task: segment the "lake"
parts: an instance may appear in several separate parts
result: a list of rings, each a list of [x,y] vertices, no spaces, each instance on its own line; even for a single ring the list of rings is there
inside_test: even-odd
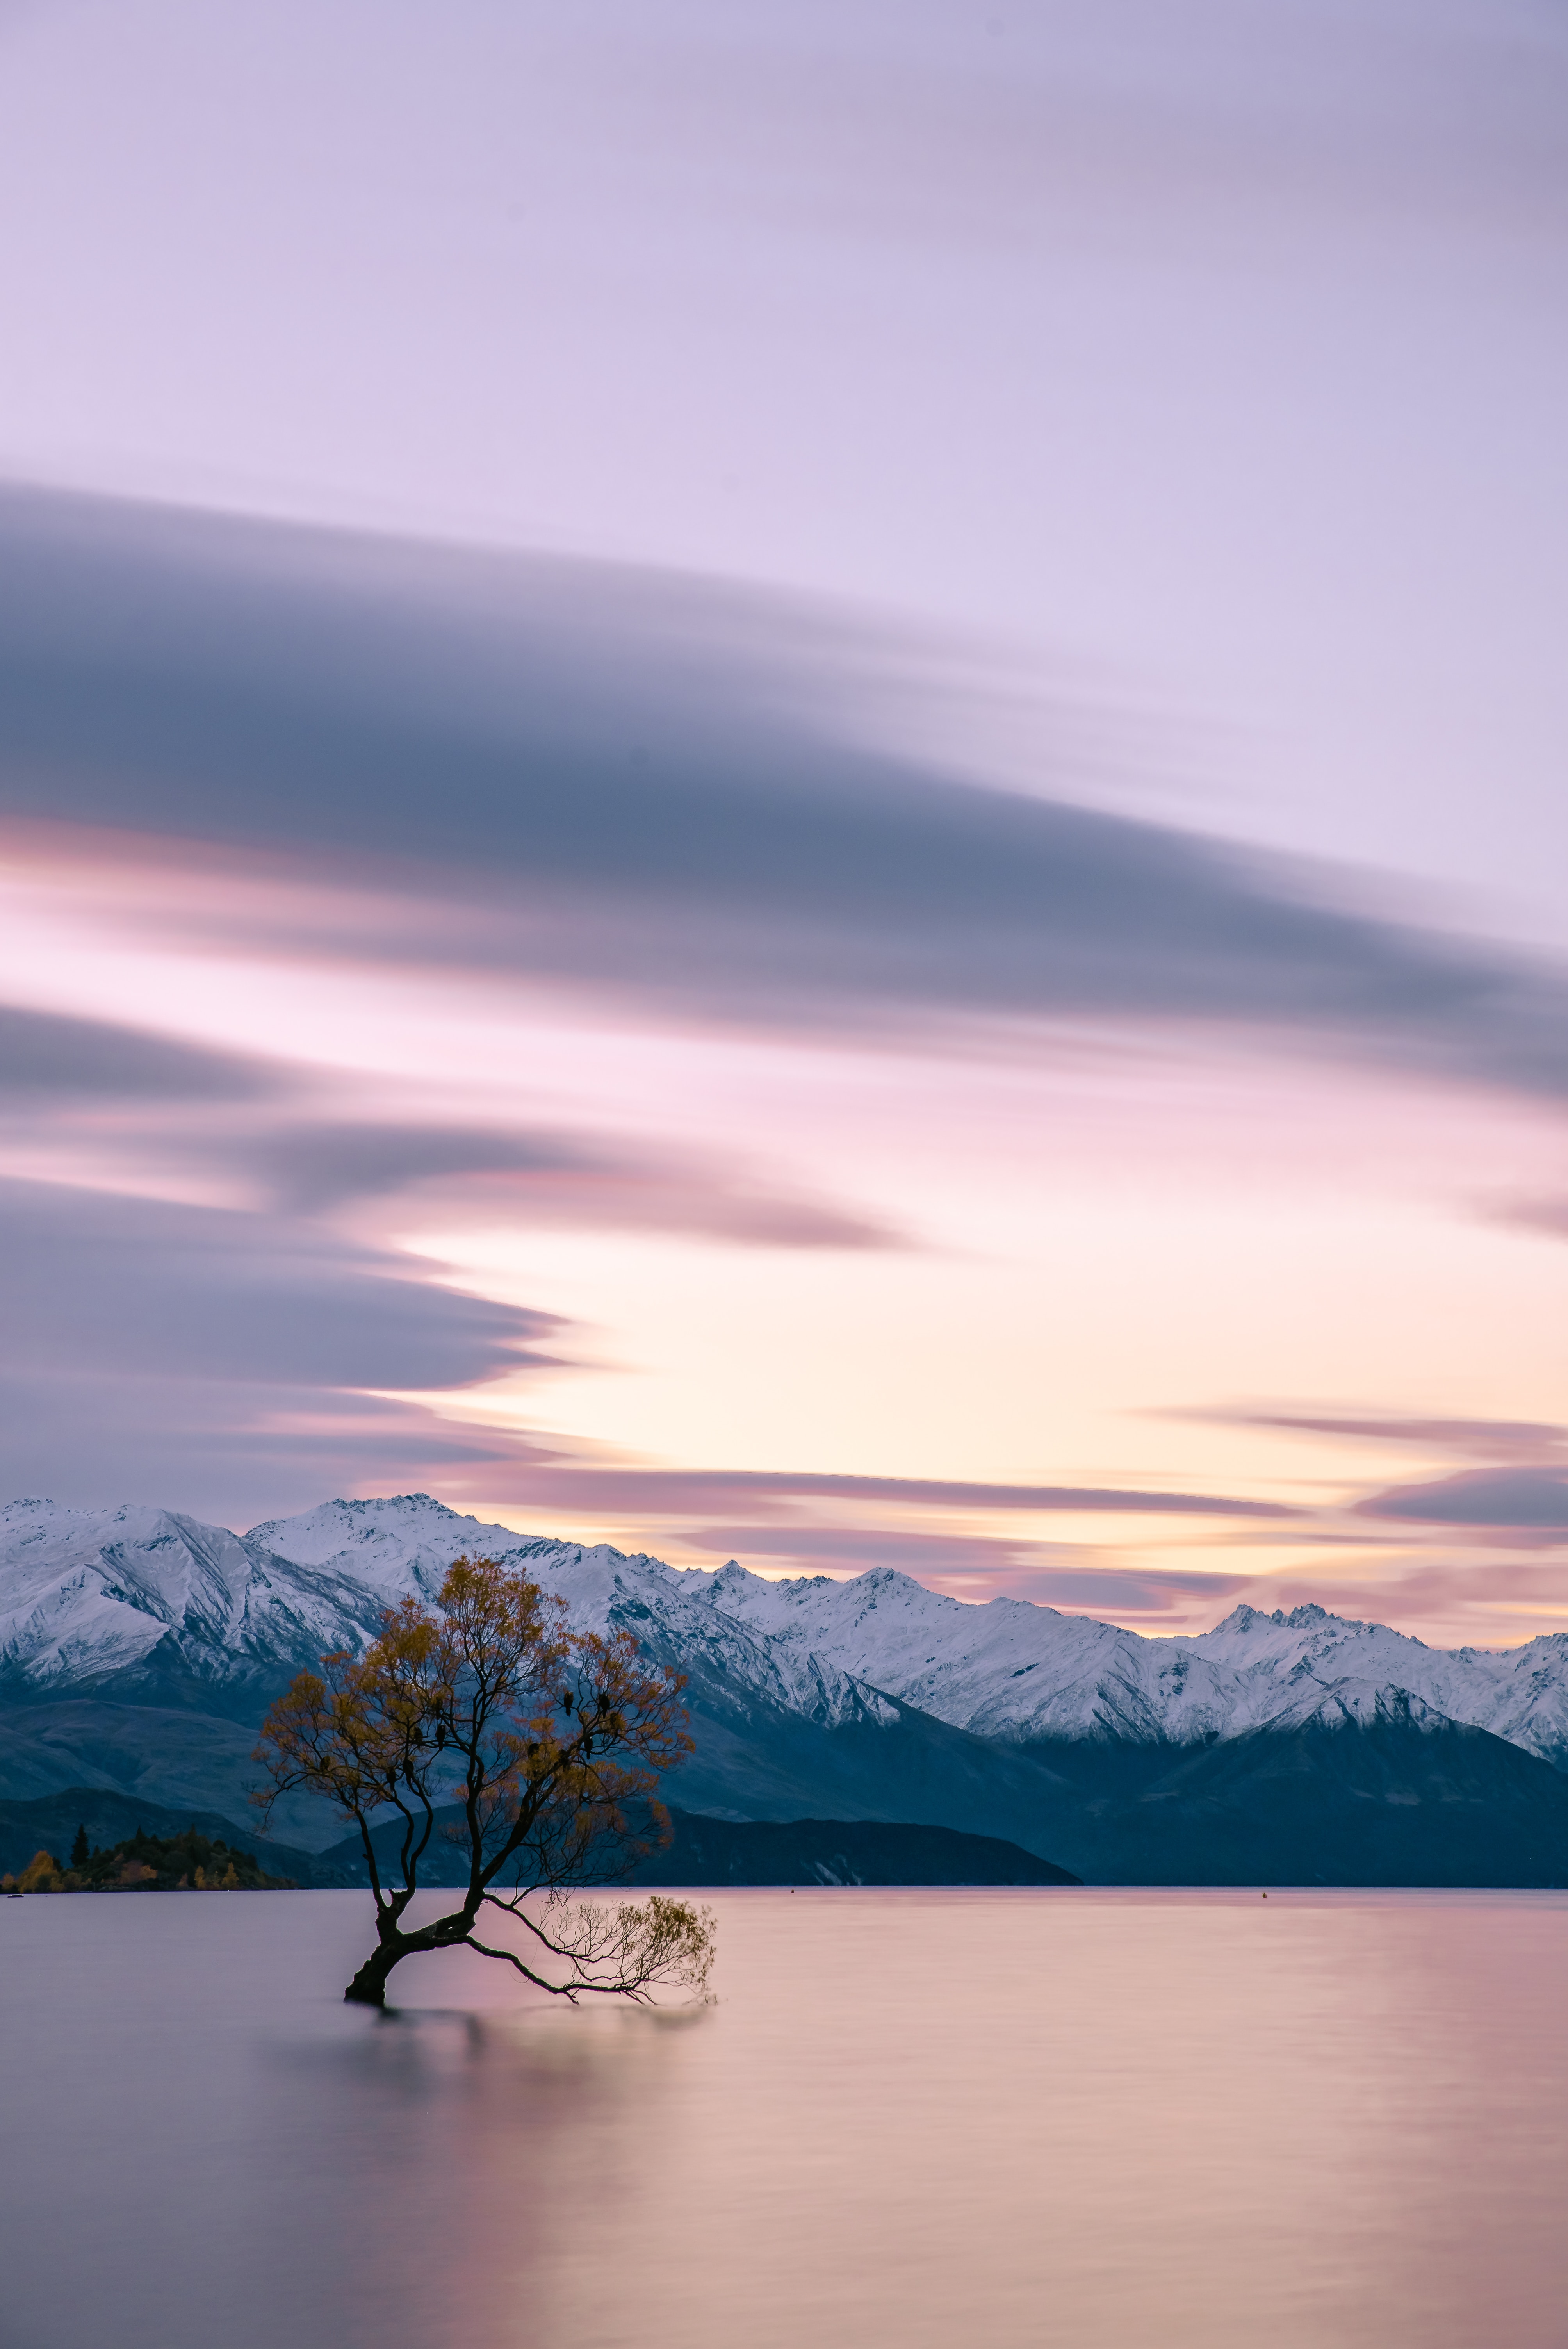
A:
[[[403,2008],[384,2017],[340,2004],[341,1984],[368,1945],[368,1899],[349,1893],[76,1897],[0,1902],[1,2337],[10,2349],[1561,2349],[1568,2318],[1568,1895],[825,1889],[718,1893],[717,2004],[688,2012],[573,2011],[531,1998],[508,1970],[467,1952],[411,1961],[393,1982]]]

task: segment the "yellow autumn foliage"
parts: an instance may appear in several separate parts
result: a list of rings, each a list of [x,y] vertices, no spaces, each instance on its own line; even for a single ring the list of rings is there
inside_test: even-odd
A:
[[[570,1898],[579,1888],[613,1882],[670,1833],[659,1781],[692,1752],[679,1673],[645,1655],[629,1626],[599,1634],[574,1630],[563,1601],[492,1557],[455,1559],[431,1608],[412,1595],[382,1614],[380,1633],[362,1654],[339,1651],[323,1659],[320,1673],[302,1672],[268,1713],[255,1756],[273,1784],[251,1797],[266,1815],[279,1796],[304,1790],[326,1798],[358,1831],[377,1912],[377,1945],[345,1991],[348,2001],[382,2006],[391,1971],[414,1952],[465,1946],[509,1964],[537,1987],[573,2002],[589,1993],[646,2000],[657,1983],[704,1991],[714,1950],[711,1914],[678,1901],[600,1903]],[[452,1846],[466,1861],[466,1881],[450,1913],[416,1925],[404,1923],[428,1857],[449,1862]],[[523,1949],[487,1943],[475,1929],[501,1916],[521,1926]]]

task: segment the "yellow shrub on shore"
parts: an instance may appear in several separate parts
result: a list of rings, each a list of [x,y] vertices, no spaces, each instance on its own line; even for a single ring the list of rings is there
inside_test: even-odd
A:
[[[66,1889],[65,1873],[57,1860],[47,1850],[39,1849],[16,1880],[17,1887],[23,1893],[62,1890]]]

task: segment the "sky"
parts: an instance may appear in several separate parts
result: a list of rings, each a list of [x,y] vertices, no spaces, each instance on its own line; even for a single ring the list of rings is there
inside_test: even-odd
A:
[[[1537,0],[660,0],[216,7],[199,0],[6,0],[0,6],[0,1488],[87,1506],[134,1499],[240,1526],[327,1498],[419,1489],[515,1527],[780,1575],[894,1566],[964,1599],[1015,1594],[1161,1634],[1308,1599],[1455,1644],[1568,1629],[1568,19]]]

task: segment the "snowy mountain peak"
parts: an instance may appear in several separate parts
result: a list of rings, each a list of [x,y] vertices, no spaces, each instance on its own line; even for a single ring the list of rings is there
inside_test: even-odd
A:
[[[769,1582],[736,1566],[707,1578],[704,1603],[734,1618],[777,1648],[830,1665],[859,1685],[881,1690],[973,1733],[1027,1744],[1089,1737],[1191,1743],[1313,1717],[1361,1718],[1394,1688],[1438,1715],[1480,1726],[1568,1765],[1568,1633],[1503,1652],[1435,1651],[1385,1626],[1338,1617],[1315,1602],[1269,1612],[1239,1604],[1211,1633],[1156,1640],[1010,1598],[974,1607],[936,1593],[888,1568],[840,1583],[820,1576]]]
[[[266,1522],[253,1527],[245,1537],[248,1546],[297,1565],[332,1568],[355,1574],[398,1597],[436,1585],[457,1555],[516,1551],[521,1538],[513,1529],[483,1524],[422,1493],[366,1501],[334,1500],[289,1518]]]
[[[1511,1651],[1437,1651],[1382,1625],[1343,1619],[1313,1603],[1270,1613],[1242,1604],[1206,1634],[1159,1640],[1015,1599],[969,1606],[886,1567],[844,1581],[820,1575],[771,1580],[729,1560],[720,1569],[678,1569],[650,1555],[520,1534],[418,1494],[361,1501],[339,1500],[236,1534],[150,1506],[78,1511],[32,1499],[0,1507],[0,1674],[33,1692],[96,1687],[123,1697],[156,1695],[171,1680],[232,1687],[235,1712],[332,1648],[363,1646],[387,1607],[409,1593],[430,1597],[458,1554],[493,1556],[562,1596],[581,1627],[626,1626],[655,1652],[746,1701],[753,1693],[823,1723],[888,1717],[892,1699],[982,1737],[1026,1745],[1084,1738],[1191,1743],[1321,1718],[1366,1718],[1398,1701],[1488,1730],[1568,1768],[1568,1632],[1546,1635]]]
[[[67,1684],[142,1665],[164,1643],[188,1639],[222,1651],[234,1641],[243,1619],[253,1562],[232,1533],[177,1514],[136,1505],[101,1510],[69,1509],[46,1501],[21,1500],[0,1510],[0,1671],[19,1672],[36,1682]]]
[[[1274,1609],[1271,1614],[1242,1601],[1209,1633],[1202,1636],[1213,1638],[1233,1631],[1249,1632],[1261,1626],[1305,1630],[1323,1624],[1331,1624],[1346,1630],[1367,1628],[1352,1619],[1336,1616],[1315,1602],[1302,1604],[1290,1610]]]

